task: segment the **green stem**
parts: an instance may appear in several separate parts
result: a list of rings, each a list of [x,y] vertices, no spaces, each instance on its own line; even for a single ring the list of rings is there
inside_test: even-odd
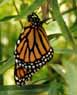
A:
[[[77,13],[76,4],[76,0],[72,0],[72,3],[74,10],[75,8],[74,13],[76,17],[76,23],[77,21]]]
[[[18,16],[19,14],[19,12],[17,8],[14,0],[13,0],[13,4],[16,10],[17,14]],[[23,25],[21,20],[19,18],[19,22],[22,28],[23,28]]]
[[[53,15],[55,19],[58,23],[61,29],[63,34],[67,40],[69,40],[74,50],[75,46],[75,42],[73,37],[65,23],[59,9],[58,2],[57,0],[51,0],[51,5],[53,13]]]
[[[1,23],[0,25],[0,60],[2,60],[2,49],[1,38]],[[3,76],[4,75],[0,74],[0,85],[4,84],[3,83]],[[0,63],[0,65],[1,67],[2,63]]]
[[[75,8],[71,8],[63,12],[62,11],[62,15],[64,15],[77,9],[77,7],[73,7]]]

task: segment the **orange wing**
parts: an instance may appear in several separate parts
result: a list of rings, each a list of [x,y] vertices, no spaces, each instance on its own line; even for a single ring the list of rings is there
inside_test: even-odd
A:
[[[47,39],[47,37],[45,33],[43,28],[41,27],[37,28],[39,29],[31,28],[26,28],[26,30],[24,30],[24,31],[20,36],[18,42],[17,40],[17,45],[15,51],[15,57],[21,60],[25,63],[36,63],[37,60],[41,60],[44,56],[46,59],[47,54],[49,54],[53,56],[53,49],[51,48]]]
[[[15,50],[15,61],[16,59],[15,64],[16,64],[15,67],[15,80],[17,84],[21,85],[25,84],[25,80],[29,80],[33,74],[34,73],[42,67],[47,62],[53,57],[53,50],[50,46],[45,32],[43,28],[42,27],[38,27],[38,28],[33,27],[29,26],[31,27],[26,27],[26,30],[25,28],[24,32],[21,33],[19,38],[17,42],[17,44]]]

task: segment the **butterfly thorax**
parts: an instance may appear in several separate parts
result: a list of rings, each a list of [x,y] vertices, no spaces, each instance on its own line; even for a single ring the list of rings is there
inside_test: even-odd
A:
[[[41,26],[41,22],[38,16],[34,13],[32,13],[32,14],[28,16],[28,20],[32,25],[33,27],[37,27]]]

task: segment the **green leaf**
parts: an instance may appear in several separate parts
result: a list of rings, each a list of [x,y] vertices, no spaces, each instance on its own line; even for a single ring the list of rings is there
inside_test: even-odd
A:
[[[51,84],[48,95],[57,95],[58,89],[58,84],[55,82],[51,83]]]
[[[11,16],[6,16],[1,19],[0,18],[0,22],[5,21],[7,21],[14,18],[19,18],[21,16],[13,15]]]
[[[66,93],[66,95],[77,95],[77,64],[75,64],[75,62],[72,63],[71,61],[64,60],[63,62],[64,63],[64,67],[66,72],[64,77],[65,79],[67,84],[65,87],[65,93]],[[77,62],[76,63],[77,63]]]
[[[48,95],[63,95],[61,91],[63,88],[61,83],[56,81],[55,79],[54,81],[50,83],[50,86]]]

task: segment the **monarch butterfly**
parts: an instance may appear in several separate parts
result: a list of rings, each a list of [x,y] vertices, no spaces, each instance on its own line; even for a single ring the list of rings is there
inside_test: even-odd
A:
[[[20,35],[16,43],[15,52],[14,51],[15,59],[15,63],[14,78],[17,85],[21,86],[26,84],[25,80],[26,81],[30,80],[33,74],[37,71],[50,60],[53,56],[53,49],[49,44],[46,33],[43,27],[42,28],[42,23],[43,25],[44,21],[41,21],[37,15],[35,15],[37,14],[33,12],[32,14],[28,15],[28,19],[29,25],[25,27],[24,28],[23,32]]]

